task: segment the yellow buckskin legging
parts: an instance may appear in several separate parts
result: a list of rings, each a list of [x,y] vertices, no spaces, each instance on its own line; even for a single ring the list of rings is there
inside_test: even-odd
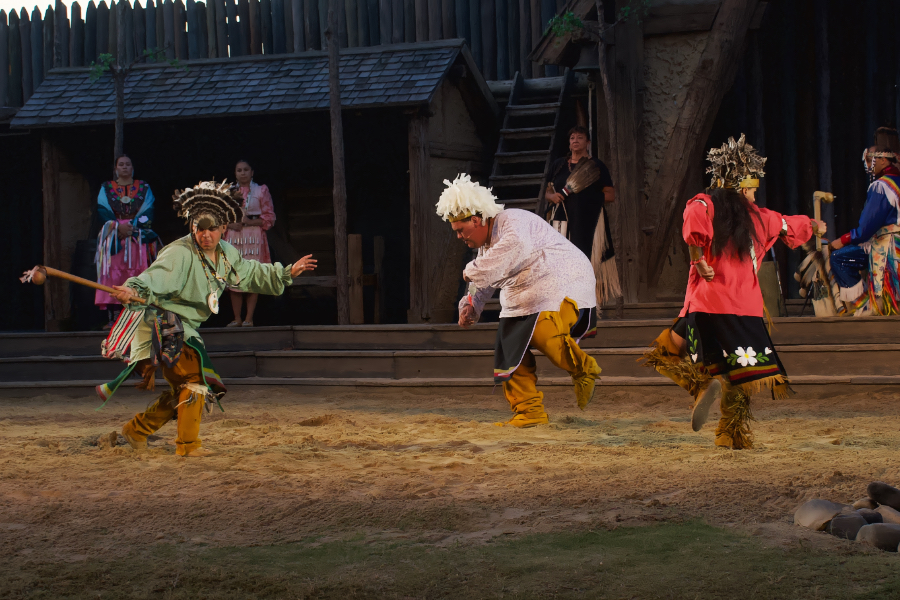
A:
[[[567,297],[562,303],[559,311],[544,311],[539,314],[529,348],[525,353],[521,363],[503,385],[504,393],[515,416],[507,423],[519,427],[527,427],[550,422],[543,405],[543,393],[537,390],[536,362],[530,348],[538,349],[556,366],[568,372],[572,377],[579,406],[583,409],[592,398],[595,382],[601,371],[594,358],[586,354],[571,336],[570,331],[578,319],[579,313],[577,305]]]
[[[123,427],[123,435],[129,436],[139,443],[145,443],[148,436],[154,433],[177,415],[176,455],[185,456],[201,447],[199,432],[202,413],[205,403],[203,396],[196,393],[197,386],[205,386],[202,378],[200,357],[194,350],[185,345],[180,358],[173,368],[162,367],[163,376],[172,388],[161,394],[158,399],[143,412],[138,414]]]

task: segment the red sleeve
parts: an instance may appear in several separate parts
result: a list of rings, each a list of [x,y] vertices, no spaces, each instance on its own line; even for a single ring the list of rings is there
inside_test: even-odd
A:
[[[269,230],[274,226],[276,219],[273,202],[269,190],[266,185],[261,185],[260,188],[261,192],[259,198],[260,209],[261,211],[260,218],[264,223],[261,228],[265,231]]]
[[[714,208],[710,197],[704,194],[700,194],[688,201],[683,216],[683,238],[687,244],[704,248],[710,245],[713,237],[713,226]]]
[[[788,216],[763,208],[759,208],[766,232],[766,249],[770,248],[780,237],[785,244],[792,248],[796,248],[811,238],[813,234],[812,226],[810,218],[804,215]]]

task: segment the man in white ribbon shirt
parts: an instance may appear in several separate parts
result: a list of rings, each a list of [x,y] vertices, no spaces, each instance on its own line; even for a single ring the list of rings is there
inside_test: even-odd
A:
[[[470,284],[469,293],[459,303],[459,325],[467,327],[479,319],[486,300],[499,288],[502,309],[495,348],[494,380],[503,384],[504,393],[515,415],[507,424],[519,427],[529,427],[550,422],[543,404],[543,393],[537,390],[536,363],[530,348],[538,349],[556,366],[572,375],[578,406],[584,409],[593,397],[595,382],[601,371],[595,360],[579,347],[578,342],[585,336],[595,334],[596,306],[594,273],[589,259],[547,223],[533,213],[517,209],[503,210],[490,191],[463,174],[452,183],[448,181],[437,205],[437,214],[450,222],[459,239],[478,251],[477,257],[466,266],[463,276]]]

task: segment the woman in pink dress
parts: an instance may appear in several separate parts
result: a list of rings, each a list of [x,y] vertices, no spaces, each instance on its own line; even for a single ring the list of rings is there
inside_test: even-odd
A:
[[[147,182],[133,179],[133,164],[128,156],[122,155],[115,159],[115,179],[102,184],[98,196],[98,210],[101,219],[104,223],[99,234],[95,262],[97,266],[97,281],[107,286],[123,285],[127,278],[141,274],[155,258],[160,245],[158,236],[151,228],[154,215],[154,196]],[[109,328],[118,316],[122,306],[116,299],[106,292],[98,290],[95,295],[95,305],[109,312],[109,324],[104,328]]]
[[[240,223],[229,224],[225,239],[239,250],[243,258],[254,260],[264,263],[271,263],[270,253],[265,232],[273,226],[276,220],[271,195],[266,185],[256,184],[253,180],[254,171],[246,160],[240,160],[235,166],[235,175],[244,201],[243,205],[244,217]],[[245,294],[239,289],[230,289],[230,295],[235,319],[227,327],[252,326],[258,295],[254,293],[246,294],[246,316],[242,322],[241,314]]]

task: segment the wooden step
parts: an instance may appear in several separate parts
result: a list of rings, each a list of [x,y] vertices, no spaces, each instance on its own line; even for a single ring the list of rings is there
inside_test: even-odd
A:
[[[544,181],[544,177],[543,173],[538,173],[534,174],[499,175],[490,176],[489,180],[491,186],[509,186],[542,185]]]
[[[552,103],[508,105],[506,108],[507,115],[511,117],[534,116],[552,114],[556,113],[561,106],[559,102],[550,102]]]
[[[522,139],[540,137],[549,137],[554,134],[555,126],[547,126],[545,127],[539,127],[512,129],[501,129],[500,132],[501,136],[510,139]]]
[[[539,203],[539,199],[535,198],[529,199],[499,199],[498,202],[504,205],[505,208],[513,208],[531,211],[533,211],[537,209]],[[499,299],[491,305],[493,310],[499,310]]]
[[[348,393],[372,391],[406,393],[453,394],[480,393],[497,395],[497,402],[503,402],[502,395],[498,395],[491,378],[444,378],[399,380],[386,378],[281,378],[258,377],[234,378],[224,377],[223,381],[230,391],[225,400],[226,411],[230,399],[245,390],[263,390],[270,386],[289,387],[294,394],[325,395],[344,395]],[[846,394],[886,392],[895,394],[900,388],[900,375],[887,376],[793,376],[791,382],[793,389],[804,397],[836,396]],[[50,394],[76,397],[91,395],[95,383],[83,380],[32,382],[31,381],[0,382],[0,398],[29,398]],[[612,393],[618,390],[640,391],[649,394],[683,394],[668,378],[653,374],[638,377],[618,377],[602,375],[597,383],[598,389],[593,402],[608,402]],[[572,382],[569,377],[551,376],[540,378],[538,385],[544,392],[571,393]],[[116,395],[121,398],[140,398],[146,402],[148,393],[124,386]],[[167,383],[161,379],[156,380],[157,389],[166,389]]]
[[[531,151],[509,152],[499,152],[495,154],[495,159],[497,163],[502,164],[525,163],[532,162],[545,162],[550,152],[546,150],[533,150]]]
[[[384,378],[393,379],[490,377],[493,370],[493,348],[454,350],[301,350],[210,353],[211,358],[221,376],[236,377],[337,378]],[[900,362],[900,344],[848,344],[844,345],[810,344],[804,345],[778,345],[777,350],[790,376],[891,376],[897,373],[896,365]],[[91,380],[96,385],[113,379],[124,368],[121,363],[96,356],[58,357],[17,357],[0,359],[0,382],[32,381]],[[584,351],[595,357],[606,375],[618,377],[645,377],[648,370],[636,361],[646,352],[647,346],[608,348],[586,346]],[[559,375],[559,371],[536,350],[538,377]]]

